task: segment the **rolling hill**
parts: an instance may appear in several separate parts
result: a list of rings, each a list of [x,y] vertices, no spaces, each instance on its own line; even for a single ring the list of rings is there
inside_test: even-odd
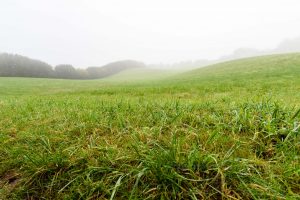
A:
[[[125,70],[121,72],[111,76],[105,79],[114,82],[116,81],[121,82],[137,82],[137,81],[141,82],[145,81],[162,80],[162,79],[174,76],[176,74],[178,74],[182,71],[176,70],[165,70],[155,69],[143,68],[140,68],[136,69],[131,69]]]
[[[153,79],[152,75],[161,72],[138,69],[121,72],[115,77],[99,80],[65,80],[22,78],[0,78],[0,199],[250,199],[300,199],[300,193],[300,93],[300,54],[284,54],[250,58],[222,63],[179,74],[165,75],[159,79]],[[130,81],[123,77],[132,77]]]
[[[247,58],[231,61],[216,64],[205,67],[188,72],[183,75],[186,79],[198,79],[215,77],[222,78],[232,78],[253,76],[257,78],[258,77],[269,77],[270,75],[275,76],[297,76],[300,71],[300,53],[294,53],[292,54],[270,55],[257,57]]]

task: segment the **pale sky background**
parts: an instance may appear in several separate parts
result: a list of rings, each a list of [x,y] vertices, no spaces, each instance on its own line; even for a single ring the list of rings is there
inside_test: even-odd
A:
[[[214,59],[224,55],[229,54],[237,48],[244,47],[263,49],[275,48],[282,40],[300,36],[300,0],[294,0],[197,0],[52,0],[0,0],[0,52],[15,53],[42,60],[52,65],[63,63],[72,64],[76,67],[99,66],[113,61],[125,59],[134,59],[148,63],[171,62],[176,62],[184,60],[205,59]]]

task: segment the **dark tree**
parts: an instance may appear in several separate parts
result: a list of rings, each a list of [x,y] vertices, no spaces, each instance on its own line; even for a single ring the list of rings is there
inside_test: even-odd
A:
[[[127,69],[136,68],[140,68],[145,67],[145,64],[137,61],[129,60],[115,62],[105,65],[102,67],[90,67],[86,69],[75,69],[72,65],[66,64],[57,65],[54,70],[50,65],[46,63],[41,61],[28,58],[23,56],[11,54],[4,53],[0,55],[0,76],[5,77],[26,77],[49,78],[76,79],[97,79],[102,78],[113,75]]]
[[[41,61],[28,58],[23,56],[3,53],[5,54],[0,54],[0,76],[15,77],[53,77],[53,70],[51,66]]]
[[[66,64],[60,64],[62,65],[57,65],[55,68],[55,74],[57,78],[74,79],[75,79],[79,78],[76,70],[72,65]]]

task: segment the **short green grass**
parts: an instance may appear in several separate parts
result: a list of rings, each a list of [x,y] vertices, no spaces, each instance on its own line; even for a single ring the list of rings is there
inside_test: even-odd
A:
[[[133,81],[94,80],[86,81],[14,78],[0,78],[0,199],[300,199],[300,78],[300,54],[289,54],[245,59],[215,65],[156,81]]]
[[[105,81],[116,82],[123,82],[127,83],[138,82],[143,81],[144,83],[146,82],[155,81],[167,78],[180,73],[184,70],[178,70],[158,69],[138,68],[134,68],[136,69],[131,69],[123,71],[120,72],[114,75],[110,76],[105,79]]]

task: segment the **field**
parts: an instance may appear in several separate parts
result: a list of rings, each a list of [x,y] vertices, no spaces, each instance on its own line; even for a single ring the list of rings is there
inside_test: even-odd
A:
[[[143,81],[143,83],[151,81],[155,81],[159,79],[164,79],[179,73],[183,71],[184,70],[169,70],[151,69],[147,69],[141,68],[143,69],[131,69],[123,71],[112,76],[107,79],[106,80],[106,81],[115,82],[121,82],[126,83],[130,82],[130,83],[139,81]]]
[[[300,199],[300,54],[287,54],[251,58],[223,63],[178,74],[163,75],[158,80],[134,71],[129,82],[123,75],[109,79],[84,81],[22,78],[0,78],[0,199]]]

